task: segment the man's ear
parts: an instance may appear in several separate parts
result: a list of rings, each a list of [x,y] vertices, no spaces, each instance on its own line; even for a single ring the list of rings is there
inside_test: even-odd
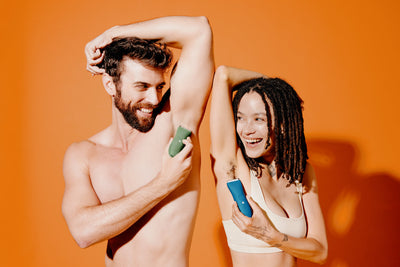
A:
[[[111,76],[106,73],[103,73],[102,78],[103,85],[105,89],[110,96],[115,96],[116,94],[116,87],[113,80]]]

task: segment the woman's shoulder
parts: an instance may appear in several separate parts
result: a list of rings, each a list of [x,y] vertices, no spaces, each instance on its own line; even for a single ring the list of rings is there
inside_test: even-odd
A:
[[[309,162],[307,162],[305,172],[303,176],[302,185],[303,183],[303,188],[305,193],[310,192],[318,192],[317,181],[315,170],[311,163]]]

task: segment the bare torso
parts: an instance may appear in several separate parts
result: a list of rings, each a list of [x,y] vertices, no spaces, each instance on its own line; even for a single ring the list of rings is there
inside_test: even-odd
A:
[[[132,226],[117,236],[109,240],[106,258],[106,266],[187,266],[188,255],[198,201],[200,184],[199,183],[200,155],[197,136],[192,134],[192,139],[194,146],[192,172],[186,181],[176,190],[159,203]],[[139,133],[130,144],[128,151],[124,151],[120,148],[111,146],[108,129],[91,138],[91,149],[88,162],[91,183],[101,203],[105,203],[124,196],[133,191],[138,189],[153,179],[161,169],[161,160],[170,139],[173,135],[174,131],[169,113],[164,112],[157,117],[154,127],[145,134]]]

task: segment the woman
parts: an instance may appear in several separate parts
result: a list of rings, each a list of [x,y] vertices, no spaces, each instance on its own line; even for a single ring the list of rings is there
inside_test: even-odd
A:
[[[283,267],[296,266],[296,257],[322,264],[327,258],[327,242],[323,218],[319,203],[315,174],[313,168],[307,161],[307,149],[304,136],[302,112],[302,101],[290,85],[280,79],[270,79],[258,73],[229,67],[221,66],[216,70],[212,92],[210,125],[211,133],[211,153],[213,160],[213,170],[216,181],[216,189],[224,227],[234,266],[260,266]],[[226,182],[238,177],[243,185],[253,212],[252,218],[247,217],[240,212],[227,187]]]

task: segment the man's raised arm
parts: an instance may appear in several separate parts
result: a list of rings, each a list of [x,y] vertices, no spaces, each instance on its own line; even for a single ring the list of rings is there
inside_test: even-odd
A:
[[[154,19],[133,24],[113,27],[106,31],[88,44],[85,50],[88,61],[87,69],[94,74],[102,73],[105,71],[95,66],[103,60],[101,49],[118,37],[128,37],[133,36],[145,39],[156,39],[172,47],[181,49],[180,57],[171,79],[171,106],[175,128],[180,125],[196,133],[203,116],[210,91],[214,69],[213,49],[212,40],[212,32],[206,17],[199,17],[172,16]]]

